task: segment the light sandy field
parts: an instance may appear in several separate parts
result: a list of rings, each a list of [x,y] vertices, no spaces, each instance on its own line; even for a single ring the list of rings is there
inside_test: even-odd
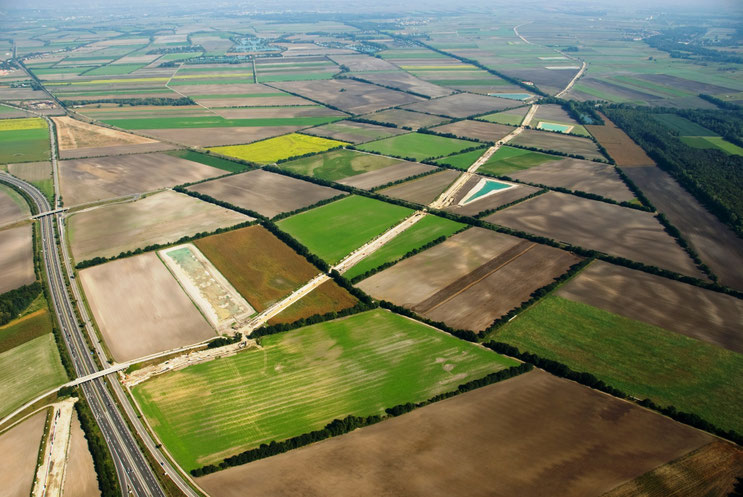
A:
[[[168,190],[135,201],[101,206],[72,214],[67,220],[70,244],[74,258],[79,262],[96,256],[107,257],[117,255],[121,252],[153,244],[176,242],[181,237],[201,232],[207,232],[252,220],[253,218],[194,198],[187,195]]]
[[[559,289],[558,296],[585,303],[633,319],[645,322],[729,349],[743,354],[743,335],[741,331],[741,319],[743,315],[743,301],[734,297],[653,275],[600,261],[595,261],[577,276]]]
[[[76,120],[68,116],[52,118],[56,127],[59,149],[64,150],[129,145],[156,143],[155,140],[95,125]]]
[[[430,203],[434,200],[459,176],[460,172],[447,169],[437,173],[386,188],[377,192],[383,195],[394,198],[400,198],[408,201],[426,205]]]
[[[26,497],[30,495],[42,435],[44,429],[47,411],[43,410],[17,425],[10,430],[0,435],[0,494],[4,497]]]
[[[71,428],[71,437],[68,452],[67,466],[65,472],[65,480],[62,495],[66,497],[98,497],[101,495],[98,485],[92,457],[89,451],[86,438],[80,424],[76,413],[73,413]]]
[[[21,195],[11,188],[3,184],[0,184],[0,226],[10,224],[24,219],[30,215],[30,210],[27,204]]]
[[[154,252],[140,255],[81,270],[80,279],[92,311],[101,332],[115,361],[121,362],[201,341],[212,337],[216,334]]]
[[[189,243],[170,248],[158,252],[160,257],[165,263],[194,303],[198,306],[202,313],[217,330],[224,331],[233,323],[246,318],[256,312],[250,305],[198,249],[194,245]]]
[[[172,150],[179,148],[179,146],[157,141],[150,143],[126,145],[86,148],[66,150],[59,153],[59,158],[64,160],[97,157],[111,155],[126,155],[139,154]]]
[[[651,213],[645,212],[556,192],[549,192],[500,211],[485,218],[489,222],[544,236],[586,248],[596,250],[696,277],[704,277],[692,261],[671,236],[667,234]]]
[[[27,181],[39,181],[48,180],[52,178],[51,162],[36,162],[34,163],[8,164],[8,172],[17,177]]]
[[[0,231],[0,276],[0,294],[24,285],[31,283],[35,280],[35,276],[33,264],[32,233],[31,225],[27,225]]]
[[[567,158],[513,173],[508,173],[509,177],[522,181],[556,187],[562,187],[585,192],[597,194],[618,201],[631,201],[635,196],[624,183],[611,165],[576,159]]]
[[[262,170],[253,170],[248,172],[198,184],[189,189],[229,203],[233,205],[254,211],[268,217],[272,217],[282,212],[292,211],[344,193],[342,191]]]
[[[59,161],[60,183],[64,203],[67,207],[100,200],[138,193],[148,192],[182,183],[193,182],[217,176],[224,175],[225,171],[205,165],[159,153],[130,155]]]
[[[442,401],[375,425],[277,456],[221,471],[198,479],[198,483],[213,497],[354,495],[360,497],[398,496],[461,497],[504,496],[535,497],[551,496],[596,497],[620,484],[711,441],[710,436],[646,410],[540,371],[532,372]]]

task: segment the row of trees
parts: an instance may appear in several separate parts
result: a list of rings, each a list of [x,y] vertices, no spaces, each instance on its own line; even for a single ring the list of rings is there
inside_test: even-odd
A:
[[[195,102],[189,97],[174,98],[158,97],[147,97],[145,98],[117,98],[68,100],[60,101],[62,105],[66,107],[99,104],[116,104],[120,106],[182,106],[195,105]]]
[[[0,295],[0,326],[8,323],[19,316],[19,314],[29,306],[41,293],[42,287],[40,281],[34,281],[33,283],[11,290]]]

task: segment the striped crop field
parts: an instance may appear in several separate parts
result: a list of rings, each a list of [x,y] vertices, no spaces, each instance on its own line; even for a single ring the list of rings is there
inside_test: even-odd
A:
[[[383,413],[385,408],[408,402],[420,402],[438,394],[456,389],[462,383],[517,364],[512,360],[419,323],[380,309],[261,338],[261,347],[153,378],[133,388],[133,393],[154,430],[176,460],[187,471],[273,440],[281,440],[321,428],[334,419],[350,415],[365,416]]]

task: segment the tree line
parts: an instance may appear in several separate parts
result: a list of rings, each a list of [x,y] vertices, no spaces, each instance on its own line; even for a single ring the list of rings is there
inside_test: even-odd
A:
[[[115,98],[97,99],[63,100],[59,102],[65,107],[99,104],[118,104],[120,107],[125,105],[130,106],[180,106],[195,105],[196,103],[189,97],[172,98],[162,97],[148,97],[144,98]]]
[[[4,325],[17,318],[23,310],[24,310],[38,297],[42,290],[42,285],[38,280],[34,282],[6,292],[0,295],[0,325]]]
[[[74,405],[88,444],[88,448],[93,459],[94,467],[97,475],[98,485],[102,497],[117,497],[121,495],[121,490],[112,457],[109,451],[104,437],[94,417],[90,407],[84,398],[80,397]]]

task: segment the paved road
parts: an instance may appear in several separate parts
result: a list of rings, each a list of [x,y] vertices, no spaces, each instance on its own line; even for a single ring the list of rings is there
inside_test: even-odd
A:
[[[151,469],[140,451],[136,443],[104,382],[103,377],[81,385],[82,392],[90,405],[97,422],[102,431],[111,451],[124,494],[128,487],[135,496],[165,496]],[[43,261],[49,284],[52,305],[59,319],[64,340],[71,356],[76,375],[83,378],[100,370],[88,348],[74,312],[74,308],[66,287],[60,258],[55,239],[55,222],[61,233],[64,229],[60,214],[56,213],[39,218],[41,231]],[[30,196],[39,212],[45,212],[52,209],[42,193],[30,184],[4,173],[0,173],[0,178],[22,190]]]

